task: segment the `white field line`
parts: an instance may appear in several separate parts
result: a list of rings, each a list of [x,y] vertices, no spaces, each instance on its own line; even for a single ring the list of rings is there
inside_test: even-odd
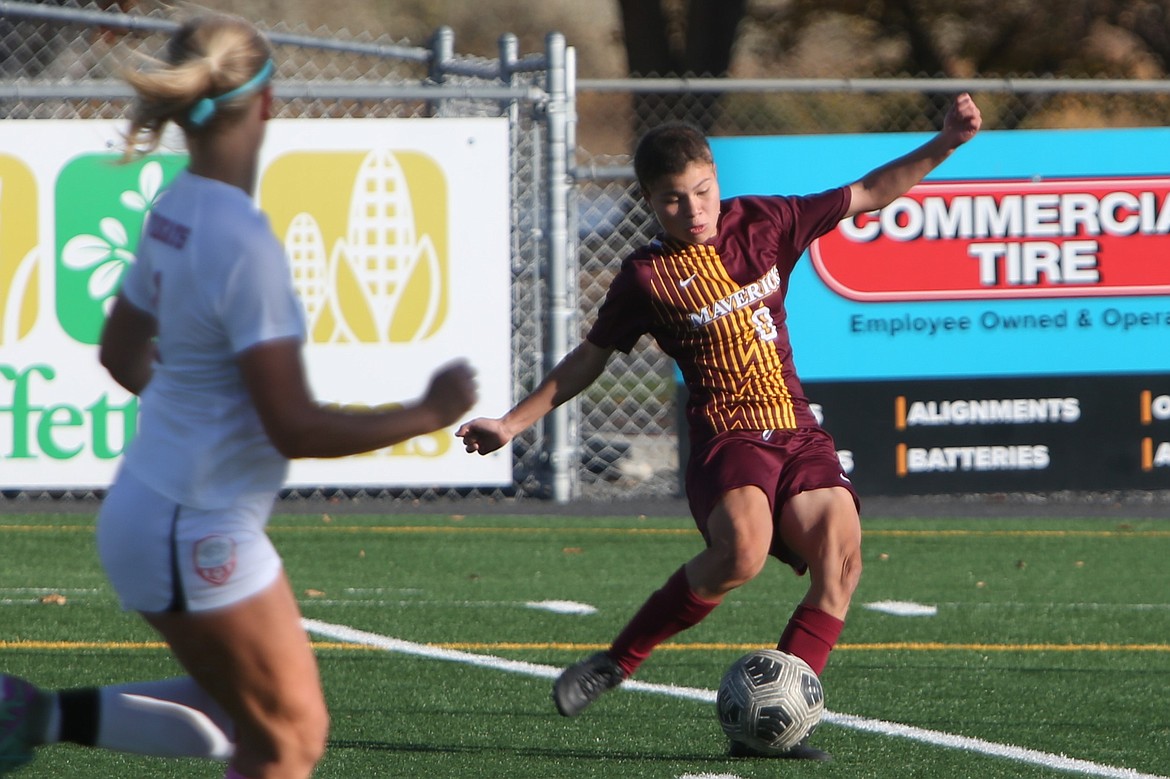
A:
[[[349,595],[367,596],[372,595],[397,595],[401,597],[345,597],[303,596],[299,599],[302,604],[317,606],[380,607],[434,607],[439,606],[457,608],[534,608],[533,604],[517,601],[491,600],[432,600],[424,598],[425,591],[420,589],[346,588],[343,592]],[[987,609],[1020,609],[1054,611],[1083,611],[1106,610],[1120,612],[1142,612],[1170,610],[1170,603],[1096,603],[1092,602],[1072,603],[1014,602],[998,603],[953,601],[936,603],[938,608]],[[93,588],[17,587],[0,587],[0,605],[26,605],[40,602],[35,596],[57,594],[78,600],[99,596],[103,600],[113,600],[113,596],[107,589]],[[755,605],[738,601],[723,604],[722,608],[735,609]],[[630,601],[630,606],[635,607],[641,604]]]
[[[532,608],[532,606],[521,601],[491,600],[474,601],[470,600],[452,601],[448,600],[369,598],[331,598],[314,596],[300,598],[301,603],[322,606],[408,607],[413,606],[465,608]],[[1170,610],[1170,603],[1148,604],[1068,603],[1064,604],[1046,603],[974,603],[940,602],[936,607],[941,608],[994,610],[999,608],[1008,609],[1041,610],[1052,612],[1069,611],[1086,611],[1145,612]],[[756,604],[741,602],[725,603],[719,608],[757,608]],[[626,604],[635,609],[641,604],[631,600]]]
[[[941,602],[936,605],[941,607],[988,610],[998,608],[1002,608],[1055,611],[1104,610],[1121,612],[1128,611],[1158,611],[1170,609],[1170,603],[1104,603],[1090,602],[1068,603],[1017,602],[989,603],[985,602]]]
[[[31,594],[51,594],[55,593],[68,594],[92,594],[102,592],[99,588],[65,588],[43,587],[8,587],[4,588],[0,588],[0,593]]]
[[[529,608],[547,611],[554,613],[570,615],[589,615],[597,612],[596,608],[590,605],[574,601],[558,600],[549,600],[547,601],[526,602],[524,605]]]
[[[825,722],[862,731],[888,736],[896,736],[933,745],[979,753],[1011,760],[1084,775],[1122,779],[1167,779],[1159,775],[1141,773],[1133,769],[1112,767],[1061,755],[1055,755],[1035,750],[956,735],[851,715],[826,712],[823,718]]]
[[[908,601],[885,600],[861,604],[865,609],[902,617],[913,617],[936,616],[939,608],[935,606]]]
[[[823,716],[824,722],[865,732],[908,739],[946,748],[962,750],[1083,775],[1116,779],[1170,779],[1166,776],[1141,773],[1132,769],[1114,767],[1045,752],[851,715],[826,711]],[[561,668],[430,646],[310,619],[303,619],[302,624],[308,632],[336,640],[377,648],[385,651],[425,658],[459,663],[540,678],[555,679],[561,672]],[[711,690],[642,682],[631,680],[624,683],[620,689],[657,694],[714,705],[716,693]]]

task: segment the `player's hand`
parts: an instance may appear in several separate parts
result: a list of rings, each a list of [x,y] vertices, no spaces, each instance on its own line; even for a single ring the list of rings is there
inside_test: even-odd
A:
[[[490,418],[477,418],[463,424],[454,434],[462,439],[465,449],[469,453],[477,452],[483,456],[499,449],[512,440],[512,436],[501,420]]]
[[[440,427],[445,427],[455,422],[469,410],[477,401],[478,393],[474,370],[464,360],[459,360],[436,372],[433,376],[421,404],[432,411],[440,422]]]
[[[967,93],[962,93],[957,97],[946,115],[942,132],[956,148],[968,141],[976,135],[982,124],[981,112],[971,96]]]

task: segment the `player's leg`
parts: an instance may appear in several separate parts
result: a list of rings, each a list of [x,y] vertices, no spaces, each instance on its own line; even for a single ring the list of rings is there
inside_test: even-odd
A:
[[[300,624],[300,611],[284,574],[265,590],[233,606],[212,611],[191,613],[160,613],[144,615],[150,624],[165,638],[180,663],[229,715],[236,727],[236,748],[230,764],[236,775],[253,779],[303,779],[309,776],[324,751],[329,726],[315,658],[307,637]]]
[[[844,487],[824,487],[797,493],[784,502],[778,524],[784,559],[806,562],[810,580],[809,591],[788,622],[778,644],[778,649],[800,657],[819,675],[822,671],[844,625],[844,619],[861,574],[860,526],[854,493]],[[782,755],[762,753],[744,744],[733,741],[728,752],[731,757],[783,758],[814,761],[832,760],[831,754],[808,744],[807,740]]]
[[[82,745],[154,756],[226,759],[232,754],[233,726],[223,709],[190,677],[56,691],[41,690],[24,681],[5,676],[0,732],[0,754],[17,755],[10,761],[0,756],[0,774],[5,764],[30,759],[33,746],[65,741]],[[172,607],[183,587],[175,581],[175,557],[191,558],[174,552],[180,507],[123,471],[104,500],[98,523],[97,539],[100,557],[124,606],[130,610],[161,611]],[[269,582],[279,570],[279,561],[262,531],[258,532],[260,563],[256,568]],[[248,583],[249,577],[241,576],[232,581]],[[260,527],[265,514],[258,508]],[[264,583],[251,582],[258,589]]]
[[[687,494],[693,516],[707,546],[674,574],[662,589],[653,595],[618,637],[609,651],[628,675],[634,671],[658,644],[699,622],[719,604],[727,593],[759,574],[766,562],[774,531],[769,491],[776,483],[781,461],[762,452],[760,435],[737,433],[719,437],[692,455],[687,471]]]
[[[161,757],[194,757],[225,761],[234,753],[234,724],[220,705],[189,676],[167,679],[133,682],[104,687],[97,690],[97,709],[100,713],[95,733],[95,747]]]
[[[725,594],[757,575],[766,562],[772,534],[771,510],[766,496],[758,487],[733,488],[721,497],[705,523],[708,546],[674,573],[661,588],[652,594],[619,634],[608,651],[596,654],[566,669],[554,684],[553,698],[561,714],[574,717],[604,693],[630,676],[660,643],[702,621],[721,601]]]
[[[613,642],[609,653],[627,675],[632,674],[657,646],[674,635],[697,624],[719,604],[727,593],[755,577],[762,569],[767,559],[772,533],[770,508],[765,494],[756,486],[735,488],[721,496],[706,523],[707,546],[671,576],[663,588],[652,595]]]
[[[51,692],[37,689],[25,682],[23,693],[34,706],[28,708],[29,721],[23,725],[24,739],[34,745],[68,742],[80,745],[158,757],[194,757],[225,761],[233,752],[233,726],[225,711],[189,676],[162,680],[135,682],[98,688],[77,688]],[[20,680],[8,677],[6,684],[20,684]]]
[[[770,504],[765,493],[757,486],[746,486],[730,490],[722,495],[706,522],[707,547],[688,562],[685,567],[688,582],[696,595],[707,601],[720,602],[727,593],[751,580],[760,573],[766,563],[774,529]]]
[[[800,492],[784,502],[780,518],[780,535],[784,545],[807,563],[810,580],[808,592],[792,616],[780,640],[778,648],[801,657],[820,675],[839,636],[862,570],[860,524],[854,495],[845,487],[830,487]]]
[[[231,767],[250,779],[307,777],[324,748],[328,721],[313,654],[300,623],[300,614],[277,554],[264,530],[272,500],[259,498],[224,509],[200,510],[175,504],[123,470],[102,505],[97,534],[99,557],[124,607],[139,612],[165,639],[204,697],[187,696],[186,705],[196,707],[212,721],[228,722],[236,743]],[[129,720],[121,730],[127,751],[144,751],[146,730],[137,738]],[[113,716],[134,720],[135,714],[126,706],[100,711],[103,721]]]

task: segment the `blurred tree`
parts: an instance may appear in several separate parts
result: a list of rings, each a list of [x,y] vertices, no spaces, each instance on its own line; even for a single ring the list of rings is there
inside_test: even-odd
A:
[[[652,77],[711,76],[727,76],[740,23],[746,12],[747,0],[619,0],[620,11],[628,73],[632,76]],[[635,130],[638,135],[648,127],[668,119],[691,121],[708,130],[717,116],[718,95],[688,92],[683,94],[640,94],[635,96]]]
[[[630,75],[726,76],[739,25],[746,11],[746,0],[687,0],[680,2],[665,0],[619,0]]]
[[[1089,44],[1092,38],[1134,6],[1161,6],[1165,3],[1135,2],[1131,0],[1064,0],[1060,3],[1039,3],[1028,0],[804,0],[790,0],[782,12],[770,14],[779,45],[789,44],[812,24],[834,14],[866,21],[873,40],[899,40],[903,57],[898,70],[911,75],[936,76],[1000,75],[1025,73],[1044,74],[1077,70],[1098,72],[1108,63],[1093,61],[1095,48]]]
[[[1166,0],[1065,0],[1060,3],[1040,3],[1029,0],[783,0],[779,2],[761,2],[753,7],[750,22],[775,49],[775,57],[796,49],[811,29],[831,18],[850,22],[856,52],[871,52],[882,46],[886,53],[881,62],[887,72],[851,73],[856,76],[905,75],[920,77],[1008,77],[1017,75],[1134,78],[1162,78],[1170,55],[1170,31]],[[1024,123],[1045,98],[1033,97],[1017,101],[997,125],[1008,128]],[[933,95],[929,101],[934,126],[940,126],[950,96]]]

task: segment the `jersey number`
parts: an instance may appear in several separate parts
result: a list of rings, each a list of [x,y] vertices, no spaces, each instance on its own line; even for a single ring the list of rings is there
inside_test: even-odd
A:
[[[767,306],[761,305],[752,315],[752,321],[759,338],[764,341],[771,341],[777,338],[778,332],[772,319],[771,311]]]

